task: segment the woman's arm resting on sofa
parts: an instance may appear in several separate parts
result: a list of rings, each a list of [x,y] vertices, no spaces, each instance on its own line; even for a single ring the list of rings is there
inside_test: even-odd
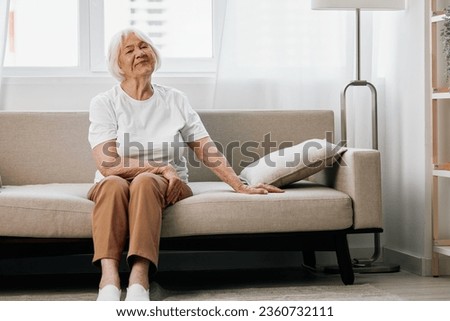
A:
[[[214,142],[208,137],[206,137],[193,142],[188,143],[188,146],[193,149],[197,157],[212,171],[223,181],[232,187],[236,192],[250,194],[266,194],[271,192],[280,193],[285,191],[268,184],[259,184],[255,186],[250,186],[243,184],[232,168],[227,160],[221,152],[217,148]]]

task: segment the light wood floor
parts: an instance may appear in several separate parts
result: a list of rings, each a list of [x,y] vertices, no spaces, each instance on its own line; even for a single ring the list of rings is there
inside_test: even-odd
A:
[[[208,288],[217,288],[221,289],[234,288],[284,286],[294,286],[342,285],[339,276],[334,274],[312,273],[297,269],[267,269],[263,270],[244,270],[181,272],[162,272],[158,274],[157,281],[160,286],[168,289],[185,290]],[[99,274],[31,276],[0,276],[0,300],[15,300],[22,295],[49,295],[67,292],[72,293],[85,293],[90,297],[87,299],[95,298],[98,287]],[[401,271],[396,273],[356,274],[355,284],[368,284],[396,296],[405,301],[450,301],[450,276],[442,276],[437,278],[429,277],[422,277],[405,271]]]
[[[369,274],[356,274],[356,284],[368,283],[378,288],[398,296],[403,300],[408,301],[414,300],[427,301],[450,301],[450,276],[430,277],[424,277],[402,271],[397,273]]]

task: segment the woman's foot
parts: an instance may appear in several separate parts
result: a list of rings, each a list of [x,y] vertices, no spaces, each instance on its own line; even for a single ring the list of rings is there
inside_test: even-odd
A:
[[[127,289],[127,293],[126,296],[125,301],[150,301],[149,291],[150,290],[145,288],[140,284],[131,284]]]
[[[119,263],[117,260],[109,259],[102,259],[101,261],[102,275],[99,287],[99,292],[98,296],[97,301],[120,301],[121,294],[120,285],[120,279],[118,270],[119,268]]]
[[[135,256],[130,259],[131,265],[131,271],[129,279],[129,284],[125,301],[149,301],[149,269],[150,261],[144,258],[137,256]]]
[[[121,290],[117,287],[115,285],[109,284],[100,289],[98,294],[97,301],[120,301],[121,295]]]

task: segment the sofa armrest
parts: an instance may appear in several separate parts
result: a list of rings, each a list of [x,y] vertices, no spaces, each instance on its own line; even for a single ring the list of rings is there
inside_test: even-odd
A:
[[[342,156],[340,160],[334,164],[334,166],[326,169],[313,177],[312,180],[326,185],[349,195],[352,199],[354,212],[354,229],[377,228],[382,228],[382,212],[381,189],[381,174],[380,153],[376,150],[349,148]]]

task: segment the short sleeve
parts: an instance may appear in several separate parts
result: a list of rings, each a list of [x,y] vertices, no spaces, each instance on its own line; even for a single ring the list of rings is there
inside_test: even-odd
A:
[[[202,138],[209,136],[209,135],[200,118],[198,114],[191,106],[186,96],[183,95],[182,104],[182,110],[184,115],[185,123],[184,127],[180,131],[184,141],[187,142],[191,142],[196,141]]]
[[[111,104],[108,104],[107,99],[103,97],[98,96],[93,98],[90,105],[89,117],[90,123],[88,139],[92,149],[99,144],[105,142],[109,140],[117,139],[117,123],[115,114]]]

